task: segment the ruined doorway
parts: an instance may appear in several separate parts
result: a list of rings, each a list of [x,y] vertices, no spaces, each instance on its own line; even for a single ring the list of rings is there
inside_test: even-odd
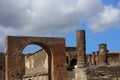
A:
[[[40,37],[28,37],[12,36],[8,36],[6,39],[6,48],[5,65],[5,70],[6,68],[5,75],[5,80],[22,80],[22,76],[24,75],[24,66],[22,62],[24,61],[21,61],[25,59],[23,59],[23,55],[21,54],[23,50],[27,45],[31,44],[35,44],[41,46],[45,49],[48,54],[49,71],[48,71],[49,76],[49,80],[66,80],[66,64],[65,47],[65,42],[64,38],[56,38]]]
[[[40,46],[33,44],[29,44],[31,45],[27,45],[24,49],[22,53],[24,54],[24,61],[25,67],[24,65],[25,71],[25,72],[23,76],[23,79],[21,80],[30,80],[28,79],[35,80],[48,80],[48,76],[49,78],[48,73],[49,73],[48,70],[49,69],[48,64],[48,55],[46,54],[48,54],[45,50],[45,49]]]

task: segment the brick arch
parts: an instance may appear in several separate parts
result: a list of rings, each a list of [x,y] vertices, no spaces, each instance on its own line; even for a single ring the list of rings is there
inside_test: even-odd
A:
[[[30,44],[36,44],[42,47],[47,51],[48,55],[48,61],[50,61],[49,68],[50,66],[50,73],[49,80],[65,80],[66,78],[65,73],[66,75],[66,67],[65,62],[66,64],[65,49],[65,40],[62,38],[56,38],[40,37],[28,37],[12,36],[8,36],[6,39],[6,49],[5,66],[5,70],[6,68],[5,75],[5,80],[17,80],[17,78],[21,78],[24,73],[23,74],[24,70],[22,66],[23,65],[22,61],[23,59],[22,55],[22,52],[25,47]],[[58,68],[56,69],[57,66],[62,66],[62,71]],[[61,73],[56,73],[56,72],[60,72]]]
[[[51,63],[53,62],[51,60],[52,60],[52,54],[50,48],[46,44],[40,42],[32,42],[32,43],[30,43],[29,41],[27,45],[25,44],[25,45],[23,45],[24,48],[23,49],[21,53],[22,53],[26,46],[31,45],[31,44],[37,45],[43,49],[47,52],[47,55],[48,55],[48,63],[47,63],[48,64],[48,78],[49,78],[49,80],[51,80]],[[24,71],[25,68],[23,68],[23,71],[26,72]],[[22,63],[25,64],[25,63]],[[24,65],[24,66],[26,66]],[[24,73],[23,74],[24,74]]]

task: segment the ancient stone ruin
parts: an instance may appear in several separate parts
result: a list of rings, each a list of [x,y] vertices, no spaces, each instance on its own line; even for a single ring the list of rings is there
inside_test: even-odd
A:
[[[103,43],[99,44],[99,48],[98,51],[95,51],[90,54],[86,54],[86,40],[85,31],[83,30],[77,30],[76,35],[76,40],[77,46],[75,47],[66,47],[65,44],[65,39],[63,38],[43,37],[39,37],[11,36],[7,36],[6,39],[6,51],[5,53],[1,52],[0,55],[0,80],[120,80],[120,52],[110,52],[107,48],[107,44]],[[41,46],[43,49],[31,54],[32,53],[26,54],[22,54],[24,48],[30,44],[35,44]]]

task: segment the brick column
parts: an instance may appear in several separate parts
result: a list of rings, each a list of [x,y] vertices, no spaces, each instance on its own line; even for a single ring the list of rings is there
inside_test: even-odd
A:
[[[99,65],[106,65],[108,63],[107,60],[107,44],[99,44]]]
[[[84,67],[86,63],[86,47],[85,43],[86,45],[85,38],[85,31],[83,30],[79,30],[76,32],[77,44],[77,63],[78,67]]]
[[[95,52],[92,52],[92,65],[96,65],[95,60]]]

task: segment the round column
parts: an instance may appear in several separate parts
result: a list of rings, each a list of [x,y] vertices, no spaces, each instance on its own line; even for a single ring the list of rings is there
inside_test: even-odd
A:
[[[107,44],[99,44],[99,65],[103,65],[107,64]]]
[[[86,48],[85,35],[85,31],[83,30],[79,30],[76,32],[77,42],[77,57],[78,55],[77,59],[77,63],[79,67],[82,66],[80,67],[85,66],[86,62]]]

